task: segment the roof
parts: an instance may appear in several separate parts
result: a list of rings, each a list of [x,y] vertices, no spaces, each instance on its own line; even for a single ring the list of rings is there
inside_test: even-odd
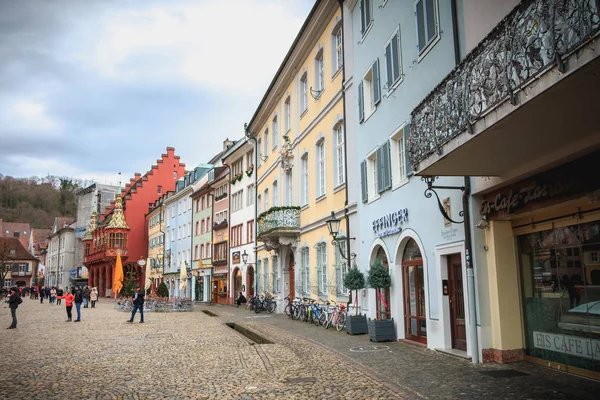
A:
[[[0,218],[0,237],[15,237],[15,234],[17,234],[19,239],[23,245],[23,246],[27,247],[29,243],[29,240],[31,233],[30,223],[10,222],[4,222]]]
[[[33,228],[31,232],[31,239],[34,249],[38,249],[47,248],[48,240],[52,233],[51,229],[43,229]]]
[[[13,261],[29,260],[36,261],[37,259],[27,251],[27,250],[22,244],[19,239],[11,237],[3,238],[5,237],[0,237],[0,257],[6,260],[15,260]],[[2,257],[5,247],[8,251],[4,255],[4,257]]]
[[[56,217],[55,220],[55,226],[53,226],[53,232],[55,228],[57,232],[64,228],[68,227],[76,221],[72,218],[68,217]]]

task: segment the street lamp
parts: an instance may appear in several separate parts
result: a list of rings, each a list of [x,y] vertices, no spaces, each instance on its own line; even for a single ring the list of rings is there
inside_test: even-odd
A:
[[[246,265],[248,260],[248,256],[249,256],[247,252],[246,251],[245,249],[244,251],[241,256],[242,256],[242,260],[244,265]]]
[[[333,245],[338,247],[341,256],[346,260],[350,261],[356,259],[356,253],[345,254],[342,247],[341,248],[341,243],[345,241],[349,251],[350,245],[349,241],[352,239],[353,240],[356,238],[342,237],[338,238],[339,231],[341,219],[336,218],[334,211],[332,210],[330,219],[326,221],[329,232],[333,239],[332,242]]]

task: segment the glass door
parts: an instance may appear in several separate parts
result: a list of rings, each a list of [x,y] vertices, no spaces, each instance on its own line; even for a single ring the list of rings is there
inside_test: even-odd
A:
[[[404,293],[405,337],[423,343],[427,343],[427,335],[425,301],[424,274],[423,262],[419,248],[413,239],[407,245],[404,252],[402,266],[403,271]]]

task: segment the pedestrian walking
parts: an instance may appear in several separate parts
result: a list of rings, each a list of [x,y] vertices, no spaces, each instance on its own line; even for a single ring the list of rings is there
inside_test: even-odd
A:
[[[93,287],[90,293],[91,308],[95,308],[96,301],[98,300],[98,296],[97,289],[96,287]]]
[[[61,305],[62,297],[64,293],[61,287],[59,286],[56,290],[56,303],[57,305]]]
[[[75,289],[74,300],[76,308],[77,315],[77,319],[73,322],[80,322],[81,320],[81,305],[83,302],[83,293],[80,287],[76,285]]]
[[[22,299],[18,292],[17,288],[11,286],[9,297],[8,295],[8,300],[4,300],[9,304],[10,310],[11,308],[12,323],[7,329],[17,329],[17,321],[16,312],[18,305],[22,303]]]
[[[144,323],[144,316],[143,312],[144,304],[144,292],[137,288],[135,293],[135,297],[133,303],[133,308],[132,312],[131,319],[126,322],[128,322],[132,323],[134,320],[135,315],[137,310],[141,311],[140,312],[140,316],[141,318],[140,323]]]
[[[88,286],[85,286],[84,290],[83,291],[83,300],[84,308],[88,308],[89,303],[90,299],[90,290]]]
[[[39,295],[40,299],[40,304],[43,304],[44,299],[45,295],[45,288],[43,287],[39,289],[41,290],[40,291]]]
[[[51,287],[53,288],[50,291],[50,304],[54,304],[56,295],[57,293],[55,287]]]
[[[58,296],[57,294],[57,299],[65,299],[66,311],[68,319],[67,318],[66,322],[71,322],[72,320],[72,310],[74,298],[74,295],[68,292],[63,296],[63,295]]]

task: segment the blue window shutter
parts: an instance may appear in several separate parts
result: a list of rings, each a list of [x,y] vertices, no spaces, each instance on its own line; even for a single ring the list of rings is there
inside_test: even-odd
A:
[[[358,103],[359,113],[359,122],[363,122],[364,120],[364,112],[363,93],[363,85],[362,81],[361,81],[358,86],[358,99],[359,105]]]
[[[409,158],[407,146],[410,133],[411,124],[409,123],[404,127],[403,132],[404,151],[405,155],[406,172],[406,176],[408,177],[413,175],[414,173],[413,171],[411,162]]]
[[[387,141],[382,145],[383,169],[383,174],[384,178],[383,187],[384,190],[391,189],[392,185],[391,175],[390,144],[389,140],[385,140]]]
[[[377,160],[376,159],[377,177],[378,180],[377,185],[377,189],[378,193],[382,193],[385,189],[384,188],[384,168],[383,163],[384,159],[383,152],[383,146],[380,146],[377,150],[376,154]]]
[[[400,70],[399,59],[400,61],[399,52],[400,52],[399,45],[399,31],[393,38],[391,42],[392,49],[393,65],[393,81],[395,82],[400,76]]]
[[[368,192],[367,175],[367,171],[366,160],[361,161],[361,181],[362,197],[362,201],[367,203],[368,199]]]
[[[373,63],[372,67],[373,85],[374,104],[377,105],[381,100],[380,77],[379,63],[379,59],[378,59]]]
[[[417,30],[418,48],[419,52],[423,50],[426,46],[427,42],[425,28],[425,16],[424,3],[423,5],[424,0],[419,0],[415,6],[416,8],[416,22]]]
[[[366,27],[365,20],[366,20],[365,13],[365,2],[366,1],[362,0],[360,2],[361,21],[361,27],[360,32],[363,33],[364,33]]]
[[[392,62],[392,57],[391,44],[388,44],[385,49],[386,66],[387,88],[388,92],[390,91],[393,84]]]

